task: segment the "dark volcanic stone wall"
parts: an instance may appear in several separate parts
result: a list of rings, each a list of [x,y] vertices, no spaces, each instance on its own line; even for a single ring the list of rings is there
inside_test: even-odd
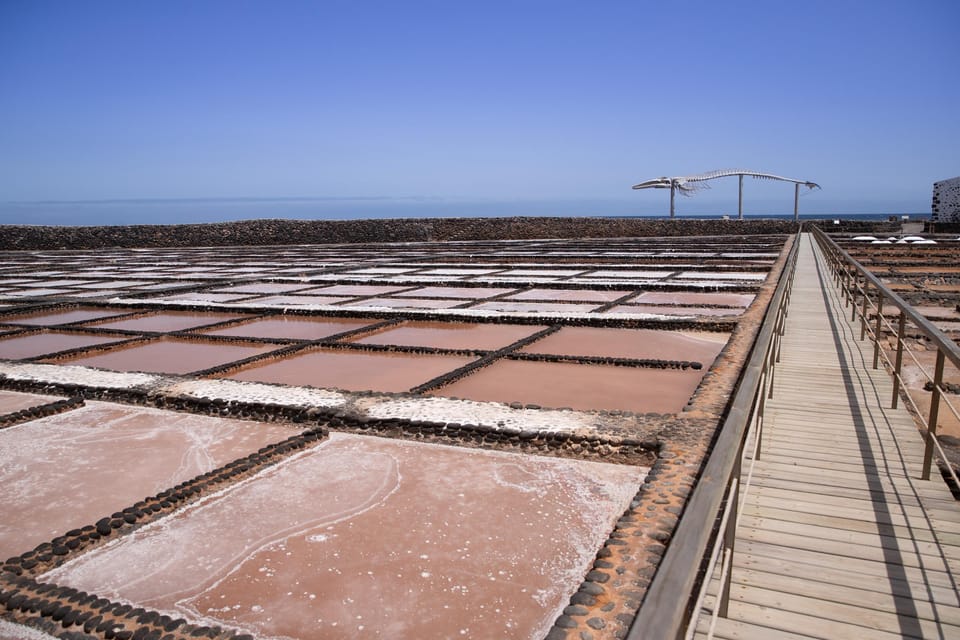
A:
[[[441,218],[354,220],[341,221],[319,220],[257,220],[203,224],[169,225],[87,226],[74,227],[56,226],[0,225],[0,249],[91,249],[111,247],[159,247],[308,244],[559,238],[637,237],[766,234],[793,233],[797,228],[796,223],[786,220],[655,220],[636,218],[501,217],[495,218]]]

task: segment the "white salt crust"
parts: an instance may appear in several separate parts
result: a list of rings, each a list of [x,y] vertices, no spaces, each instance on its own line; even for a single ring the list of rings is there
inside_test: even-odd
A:
[[[14,380],[34,380],[58,384],[80,384],[91,387],[118,389],[127,389],[139,387],[150,387],[158,385],[163,379],[162,377],[143,373],[126,373],[107,371],[74,365],[64,365],[0,362],[0,374]]]
[[[457,422],[462,424],[490,426],[506,432],[512,431],[529,430],[556,432],[571,432],[592,426],[589,414],[567,411],[543,409],[514,409],[501,403],[431,397],[427,398],[399,398],[393,399],[361,398],[352,405],[373,419],[397,419],[439,422]]]
[[[0,619],[0,640],[56,640],[55,636],[52,636],[44,632],[25,626],[17,624]]]
[[[298,387],[277,386],[258,383],[227,380],[192,380],[174,384],[164,389],[174,395],[183,395],[199,398],[217,398],[229,401],[239,401],[276,404],[287,406],[299,406],[333,408],[345,405],[348,396],[337,391]]]
[[[514,319],[536,319],[544,322],[596,318],[658,320],[674,321],[679,320],[696,320],[696,315],[683,316],[647,313],[607,313],[599,314],[595,312],[513,312],[491,311],[476,309],[422,309],[408,308],[400,309],[378,306],[350,306],[349,311],[370,311],[381,315],[422,316],[431,317],[441,312],[444,316],[463,318],[488,318],[495,317],[507,321]],[[346,307],[333,305],[317,305],[275,306],[249,303],[225,303],[182,301],[173,302],[156,300],[151,300],[151,304],[159,306],[174,305],[181,307],[191,306],[208,309],[220,309],[234,311],[240,309],[282,311],[312,311],[325,312],[336,311],[343,312]],[[109,303],[122,305],[144,301],[122,298],[112,298]],[[695,286],[702,284],[715,289],[724,288],[724,283],[691,283]]]

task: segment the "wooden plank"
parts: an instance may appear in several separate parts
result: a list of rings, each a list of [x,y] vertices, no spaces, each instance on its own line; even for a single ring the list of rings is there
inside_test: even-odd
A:
[[[896,524],[890,519],[899,516],[913,519],[915,526],[923,526],[924,521],[936,513],[942,521],[960,524],[960,514],[955,511],[937,511],[933,509],[877,500],[873,501],[831,496],[822,496],[803,492],[801,486],[794,490],[760,486],[754,486],[746,497],[746,502],[815,513],[821,513],[868,520],[874,519],[878,522]]]
[[[923,452],[923,445],[919,437],[915,443],[899,441],[892,436],[884,438],[877,434],[857,434],[835,430],[827,434],[810,433],[800,425],[792,424],[783,429],[783,424],[778,424],[773,428],[764,429],[764,441],[780,443],[797,447],[823,448],[840,447],[855,455],[863,450],[863,446],[869,446],[871,452],[882,451],[894,456],[909,454],[921,456]],[[771,422],[767,421],[764,427],[771,427]]]
[[[743,540],[774,544],[788,550],[807,550],[835,555],[839,567],[847,559],[863,559],[906,567],[933,568],[939,571],[949,571],[944,556],[937,551],[922,548],[914,550],[913,544],[899,546],[885,547],[881,545],[882,540],[880,536],[875,544],[868,546],[841,541],[821,538],[813,539],[807,536],[766,530],[751,530],[744,533]],[[917,542],[916,545],[927,544]]]
[[[754,473],[750,480],[750,492],[756,487],[759,493],[768,494],[777,491],[804,494],[808,500],[827,501],[831,499],[842,499],[873,504],[899,504],[927,510],[936,508],[950,511],[955,505],[949,500],[935,494],[928,495],[911,492],[909,485],[877,482],[873,483],[866,482],[858,485],[845,478],[824,478],[822,482],[803,482],[797,480],[797,474],[789,474],[785,473],[781,476],[766,475],[762,473]],[[832,479],[837,483],[832,488],[829,483]]]
[[[793,561],[787,558],[749,554],[734,554],[734,578],[744,572],[754,572],[788,576],[814,583],[824,582],[894,596],[912,597],[953,607],[960,606],[960,596],[955,588],[930,584],[921,573],[905,571],[903,577],[883,577],[867,575],[833,566],[815,565]]]
[[[830,528],[817,524],[746,516],[740,519],[740,524],[748,529],[761,530],[765,532],[784,534],[783,544],[788,544],[789,540],[786,536],[801,536],[814,541],[825,541],[916,553],[938,557],[943,556],[960,559],[960,546],[950,545],[940,540],[922,540],[913,535],[899,537],[894,535],[888,535],[878,531],[869,532],[839,528]]]
[[[718,618],[715,627],[715,633],[713,637],[719,640],[811,640],[814,636],[804,635],[775,630],[768,627],[750,624],[737,620]],[[706,632],[710,624],[709,618],[704,617],[697,626],[697,632],[694,637],[699,640],[706,640],[707,636]]]
[[[823,469],[808,468],[782,460],[769,460],[765,457],[756,463],[760,469],[759,475],[779,475],[783,477],[796,477],[796,482],[804,482],[803,477],[815,476],[820,479],[821,483],[828,482],[849,483],[850,487],[861,483],[868,486],[872,483],[894,487],[912,487],[913,492],[919,495],[929,494],[934,496],[938,495],[947,496],[951,495],[942,480],[935,476],[929,481],[920,481],[914,476],[879,476],[867,477],[863,472],[834,470],[827,474]]]
[[[913,538],[928,542],[936,542],[953,546],[960,546],[960,531],[951,533],[940,531],[934,532],[930,528],[912,527],[897,525],[885,525],[874,522],[815,514],[810,514],[770,508],[758,508],[746,505],[741,510],[741,525],[761,527],[770,521],[793,522],[829,528],[868,533],[876,533],[904,538]],[[748,517],[760,522],[747,523],[744,519]]]
[[[786,448],[782,446],[770,446],[761,453],[763,459],[809,469],[819,469],[849,471],[865,470],[873,474],[889,475],[895,477],[910,475],[909,470],[904,467],[902,462],[885,458],[882,454],[876,455],[868,455],[861,452],[851,455],[842,455],[826,452],[821,453],[807,452],[807,455],[800,455],[804,452],[794,449]]]
[[[869,628],[845,621],[829,619],[813,615],[807,615],[779,609],[775,607],[763,606],[742,602],[731,603],[730,614],[733,619],[754,625],[768,627],[774,631],[767,637],[778,638],[780,633],[808,634],[812,637],[827,640],[902,640],[906,637],[916,637]]]
[[[814,620],[822,620],[833,625],[841,624],[860,627],[861,638],[879,637],[875,634],[893,634],[901,637],[920,638],[929,637],[960,638],[960,627],[941,620],[927,620],[915,617],[912,608],[906,612],[897,610],[881,611],[839,603],[829,599],[830,593],[825,593],[823,598],[812,598],[760,588],[753,588],[747,591],[737,589],[732,594],[731,611],[736,619],[750,619],[739,615],[741,605],[752,605],[768,611],[775,611],[782,616],[783,622],[777,627],[789,631],[805,631],[805,625]],[[801,622],[797,626],[787,620]],[[737,606],[732,605],[735,599]]]
[[[825,473],[835,472],[846,473],[863,473],[863,469],[868,466],[862,461],[851,460],[844,462],[834,462],[826,460],[819,460],[815,458],[799,459],[788,456],[778,455],[776,451],[765,450],[762,454],[763,458],[772,462],[778,462],[804,468],[821,470]],[[910,475],[909,470],[902,468],[898,469],[886,468],[882,472],[897,477],[902,477]],[[877,470],[876,465],[869,465],[871,470]]]
[[[943,482],[915,483],[909,478],[878,477],[874,478],[859,477],[855,474],[832,474],[828,477],[814,471],[791,465],[769,466],[764,462],[758,462],[750,472],[751,483],[764,486],[779,487],[787,489],[795,487],[810,493],[824,493],[831,494],[831,489],[837,489],[836,495],[844,495],[844,491],[897,496],[904,500],[913,499],[923,504],[940,505],[947,508],[957,503]]]
[[[840,605],[881,612],[908,612],[920,619],[942,622],[960,627],[960,607],[942,602],[931,602],[923,587],[898,594],[866,590],[851,586],[799,578],[792,575],[747,571],[734,571],[733,582],[736,587],[736,594],[732,596],[743,602],[755,602],[750,590],[757,588],[813,599],[827,600]]]
[[[789,557],[794,563],[823,567],[838,568],[851,573],[863,574],[866,578],[889,580],[892,571],[896,572],[893,578],[916,582],[933,584],[942,588],[957,589],[957,581],[954,574],[939,567],[894,566],[882,561],[860,558],[839,556],[819,550],[795,549],[760,541],[738,540],[737,545],[738,553],[758,556],[778,558]]]

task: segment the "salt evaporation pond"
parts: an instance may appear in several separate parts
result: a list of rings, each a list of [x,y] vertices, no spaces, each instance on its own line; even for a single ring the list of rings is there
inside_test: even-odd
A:
[[[129,318],[113,321],[99,322],[91,325],[99,329],[116,329],[133,331],[164,332],[180,331],[243,317],[242,315],[222,313],[203,313],[170,311],[168,312],[154,313],[133,318]]]
[[[73,528],[80,528],[149,496],[290,436],[295,430],[288,426],[199,416],[91,402],[85,407],[0,430],[0,558],[20,554]]]
[[[402,309],[420,308],[429,309],[443,309],[457,306],[463,302],[455,299],[431,299],[409,298],[371,298],[350,303],[343,306],[354,307],[380,307]]]
[[[648,314],[672,316],[738,316],[742,313],[740,309],[735,309],[708,307],[681,307],[662,305],[640,304],[622,304],[607,310],[608,313],[640,314]]]
[[[108,343],[121,341],[129,338],[87,335],[61,332],[44,332],[27,335],[10,336],[0,339],[0,358],[13,359],[29,358],[72,349],[101,345]]]
[[[576,460],[532,456],[332,433],[330,439],[211,497],[75,559],[40,578],[197,621],[240,628],[260,638],[457,637],[540,638],[547,632],[591,564],[597,550],[641,484],[647,469]]]
[[[510,403],[533,404],[553,408],[570,408],[578,410],[623,410],[641,413],[674,413],[682,410],[702,379],[704,370],[680,369],[642,368],[557,362],[541,362],[510,360],[502,360],[494,363],[440,388],[427,392],[428,395],[458,397],[472,400]]]
[[[533,289],[509,296],[509,299],[518,301],[535,300],[576,301],[593,302],[611,302],[631,293],[627,290],[598,290],[576,289]]]
[[[316,340],[364,327],[380,321],[378,320],[358,319],[316,318],[301,316],[275,316],[251,321],[223,328],[206,330],[198,332],[208,335],[261,338],[311,340]]]
[[[729,333],[719,333],[666,331],[643,329],[617,329],[582,327],[563,327],[556,332],[521,349],[520,352],[544,354],[666,360],[701,362],[705,368],[711,365],[726,343]]]
[[[113,311],[94,309],[72,309],[5,317],[3,322],[19,324],[49,326],[110,317],[125,313],[125,311]]]
[[[240,370],[220,376],[236,380],[361,391],[367,390],[393,392],[407,391],[442,374],[464,366],[475,359],[467,356],[361,352],[357,351],[317,350],[301,354],[297,354],[281,359],[252,364]]]
[[[49,396],[45,396],[34,394],[0,390],[0,415],[12,413],[26,409],[54,402],[63,398]]]
[[[128,346],[122,346],[59,360],[57,362],[75,364],[120,371],[134,371],[177,374],[183,374],[207,369],[231,362],[261,354],[277,349],[278,345],[252,345],[217,343],[204,343],[191,340],[180,340],[169,338],[163,338],[149,342]]]
[[[468,299],[482,299],[509,293],[515,289],[484,287],[464,287],[442,286],[431,286],[395,294],[396,297],[447,298]]]
[[[504,300],[483,302],[470,307],[474,309],[505,312],[561,313],[577,313],[590,312],[597,307],[598,303],[589,304],[538,302],[515,302]]]
[[[645,304],[685,305],[716,305],[736,307],[747,307],[753,300],[755,296],[751,294],[733,293],[716,293],[682,292],[674,291],[672,292],[645,292],[636,297],[633,302]]]
[[[311,292],[316,294],[325,295],[350,296],[350,297],[363,296],[371,296],[388,294],[402,290],[406,288],[401,286],[382,285],[347,285],[334,285],[311,289]]]
[[[398,345],[454,349],[494,350],[502,348],[546,328],[542,326],[496,324],[481,324],[446,322],[408,322],[399,326],[391,327],[351,341],[363,344]]]

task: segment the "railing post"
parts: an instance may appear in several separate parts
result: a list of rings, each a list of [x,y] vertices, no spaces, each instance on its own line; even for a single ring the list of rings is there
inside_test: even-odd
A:
[[[843,265],[843,282],[844,304],[844,308],[849,307],[851,289],[850,286],[850,269],[845,265]]]
[[[942,382],[945,359],[945,355],[942,349],[938,348],[935,368],[933,386],[926,438],[926,442],[921,479],[925,480],[929,480],[936,434],[939,408],[941,394],[940,390]]]
[[[730,569],[725,576],[718,595],[718,615],[724,618],[728,617],[729,601],[733,563],[732,559],[735,548],[736,534],[739,506],[739,482],[741,471],[741,456],[738,455],[731,477],[730,487],[727,498],[728,502],[727,506],[729,513],[724,534],[723,553],[721,558],[725,560],[729,553],[730,563]]]
[[[780,325],[773,334],[774,352],[774,362],[780,362],[780,355],[781,343],[783,339],[783,333],[786,328],[786,309],[784,309],[784,314],[780,319]]]
[[[863,300],[861,318],[861,326],[860,341],[864,340],[866,333],[867,319],[868,305],[869,299],[868,292],[869,284],[866,280],[864,281]]]
[[[755,412],[756,416],[756,442],[754,454],[754,461],[759,460],[761,456],[762,446],[762,440],[764,424],[766,392],[766,377],[764,374],[764,382],[758,395],[758,405]]]
[[[775,349],[775,345],[771,343],[771,349],[767,358],[767,374],[769,378],[769,382],[767,392],[767,397],[772,400],[773,397],[775,370],[775,366],[774,366],[776,354]]]
[[[877,313],[874,334],[874,348],[872,369],[878,369],[882,324],[883,302],[884,298],[882,290],[878,290]]]
[[[897,410],[899,398],[900,375],[902,366],[905,328],[905,313],[901,308],[899,318],[897,336],[897,347],[894,370],[892,401],[892,408]]]
[[[857,299],[857,290],[859,286],[859,274],[857,274],[853,286],[852,290],[851,305],[851,314],[850,321],[853,322],[856,318],[858,310]]]

